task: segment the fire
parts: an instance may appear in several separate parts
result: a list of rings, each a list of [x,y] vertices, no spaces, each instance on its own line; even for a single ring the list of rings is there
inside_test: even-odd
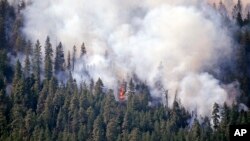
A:
[[[125,92],[126,92],[124,84],[123,86],[122,84],[119,90],[119,99],[123,101],[124,99],[125,101]]]

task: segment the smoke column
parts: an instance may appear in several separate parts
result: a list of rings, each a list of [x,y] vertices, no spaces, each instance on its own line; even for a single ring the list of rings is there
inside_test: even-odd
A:
[[[155,88],[156,83],[160,82],[163,86],[169,90],[169,105],[170,107],[176,91],[181,102],[189,111],[193,111],[197,109],[197,114],[210,116],[212,107],[215,102],[222,105],[225,101],[230,104],[234,99],[227,86],[221,84],[213,75],[208,73],[206,70],[217,69],[219,60],[230,55],[232,44],[229,32],[223,28],[220,15],[215,13],[210,6],[207,5],[208,1],[196,0],[187,1],[183,0],[147,0],[143,1],[137,0],[104,0],[100,1],[94,0],[90,1],[84,0],[34,0],[23,12],[25,20],[23,31],[27,38],[33,41],[39,39],[43,44],[47,35],[49,35],[54,46],[61,40],[64,46],[65,52],[72,49],[75,44],[79,53],[81,44],[84,40],[87,48],[87,57],[77,60],[76,68],[73,74],[78,82],[83,81],[88,78],[84,74],[85,67],[90,68],[89,75],[96,80],[100,77],[104,82],[105,86],[113,89],[117,89],[118,81],[125,80],[135,75],[142,81],[148,83],[153,97],[161,97],[162,92]]]

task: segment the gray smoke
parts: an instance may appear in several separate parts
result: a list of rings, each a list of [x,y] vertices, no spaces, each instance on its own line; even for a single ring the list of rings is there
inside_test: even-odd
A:
[[[188,110],[192,111],[196,109],[199,115],[210,115],[212,106],[216,101],[219,105],[225,102],[231,103],[234,99],[225,85],[220,84],[220,81],[213,77],[212,74],[207,73],[206,69],[216,69],[219,60],[231,54],[232,42],[228,31],[223,28],[220,15],[215,13],[211,7],[207,5],[207,1],[199,0],[193,0],[189,1],[181,0],[147,0],[143,1],[137,0],[104,0],[100,1],[94,0],[90,1],[84,0],[36,0],[23,11],[25,22],[23,31],[27,37],[33,41],[39,39],[43,43],[46,36],[50,35],[54,47],[59,41],[63,41],[64,49],[72,51],[73,45],[78,46],[77,50],[80,51],[80,45],[84,41],[86,45],[88,53],[85,57],[77,60],[77,65],[73,74],[79,83],[88,79],[84,72],[89,69],[89,75],[96,80],[100,77],[103,80],[106,87],[116,89],[118,88],[118,81],[125,80],[135,75],[142,81],[146,81],[150,88],[153,97],[161,97],[162,92],[154,88],[157,82],[161,82],[164,87],[169,90],[169,96],[170,106],[175,94],[178,89],[178,96],[181,102]]]

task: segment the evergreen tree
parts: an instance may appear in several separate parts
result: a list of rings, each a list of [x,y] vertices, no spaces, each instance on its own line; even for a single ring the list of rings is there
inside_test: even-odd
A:
[[[71,58],[70,51],[68,52],[67,61],[67,68],[70,72],[71,68]]]
[[[37,94],[40,86],[40,82],[41,66],[42,61],[41,50],[41,46],[39,40],[37,40],[34,50],[33,55],[33,64],[32,62],[34,76],[36,81],[36,92]]]
[[[242,14],[240,13],[238,13],[236,18],[237,24],[241,27],[242,27],[244,23],[243,22]]]
[[[129,141],[139,141],[141,138],[140,133],[138,128],[134,128],[131,132],[129,136]]]
[[[234,102],[232,105],[232,109],[230,111],[230,115],[229,113],[230,119],[230,123],[229,121],[230,125],[234,125],[238,123],[236,122],[238,117],[239,117],[238,108],[238,107]]]
[[[106,123],[108,123],[110,119],[112,119],[116,116],[115,111],[116,113],[115,108],[116,110],[115,106],[116,108],[115,99],[113,95],[114,94],[107,94],[105,99],[104,108],[103,116],[104,118],[104,123],[108,124]]]
[[[6,37],[5,32],[5,28],[4,17],[0,16],[0,49],[1,49],[5,48],[6,42],[5,35]]]
[[[106,137],[108,141],[115,141],[118,135],[119,131],[117,121],[114,117],[113,119],[111,119],[107,125]]]
[[[24,89],[24,82],[22,74],[22,68],[21,64],[18,59],[16,64],[15,73],[14,77],[13,84],[12,96],[13,106],[11,110],[11,120],[12,118],[11,126],[12,132],[11,136],[13,139],[14,140],[21,140],[23,136],[24,128],[23,130],[24,122],[25,107],[24,96],[25,98]]]
[[[64,58],[64,54],[63,49],[61,41],[58,46],[56,48],[55,64],[54,67],[55,73],[57,73],[64,70],[64,62],[65,62]]]
[[[44,67],[45,77],[48,81],[49,80],[52,78],[53,72],[52,60],[53,54],[52,46],[50,42],[50,38],[48,36],[45,43],[45,58],[44,62],[45,66]]]
[[[88,117],[87,126],[87,130],[89,134],[92,130],[95,118],[95,114],[93,108],[91,107],[89,107],[86,112],[87,112]]]
[[[192,131],[192,140],[195,141],[200,141],[201,139],[200,140],[201,134],[201,128],[199,123],[197,119],[195,117],[193,125],[191,131],[192,129],[191,133]]]
[[[39,94],[37,105],[36,113],[40,114],[39,115],[44,111],[45,103],[48,93],[49,89],[49,83],[47,80],[45,83],[44,81],[43,87],[40,93]],[[40,119],[40,116],[39,117]]]
[[[229,130],[229,124],[230,120],[229,117],[230,119],[229,114],[230,114],[229,107],[225,104],[227,103],[224,103],[221,115],[221,121],[220,130],[225,134],[228,136],[229,136],[228,132],[229,134],[228,128]]]
[[[26,42],[24,38],[21,34],[22,33],[17,33],[17,37],[16,38],[14,48],[15,46],[15,51],[18,52],[25,52],[25,50]],[[22,27],[18,27],[18,29],[20,28]],[[18,32],[20,32],[19,30]]]
[[[80,117],[79,116],[78,111],[76,108],[72,113],[74,114],[70,117],[72,117],[71,120],[72,118],[71,123],[71,131],[76,134],[80,127],[79,125],[79,121]]]
[[[32,44],[30,40],[28,40],[25,47],[25,54],[30,56],[33,55],[33,51]]]
[[[134,94],[135,91],[135,87],[132,79],[130,79],[128,87],[128,90],[129,94]]]
[[[18,60],[16,64],[15,72],[14,76],[13,85],[12,94],[12,98],[14,105],[16,104],[20,106],[20,105],[23,106],[25,105],[25,94],[24,96],[25,92],[25,83],[23,77],[22,67],[20,61]]]
[[[73,47],[73,51],[72,64],[72,70],[74,70],[76,58],[76,46]]]
[[[85,55],[87,53],[86,48],[84,42],[83,42],[81,46],[81,57]]]
[[[6,38],[6,33],[5,26],[5,22],[7,10],[6,6],[7,8],[7,1],[5,0],[1,0],[0,3],[0,50],[6,47],[6,41],[7,43]]]
[[[8,76],[9,74],[8,69],[8,65],[9,67],[7,60],[8,62],[8,60],[7,56],[6,51],[2,50],[0,50],[0,90],[4,90],[5,86],[5,80]]]
[[[81,141],[86,140],[88,138],[87,133],[87,129],[85,125],[80,125],[80,128],[78,132],[78,140]]]
[[[212,115],[213,125],[214,129],[217,129],[219,126],[220,115],[219,114],[219,106],[216,102],[215,104],[214,102]]]
[[[98,116],[94,122],[93,129],[92,137],[93,141],[104,141],[105,137],[104,135],[105,135],[104,127],[103,126],[102,117],[100,116]]]
[[[250,102],[248,101],[247,100],[247,94],[249,93],[250,89],[248,86],[249,86],[249,82],[250,76],[249,77],[247,73],[248,71],[248,58],[247,60],[248,56],[247,51],[249,49],[250,45],[250,36],[248,31],[245,31],[241,36],[240,45],[236,52],[236,56],[235,56],[237,64],[237,69],[238,73],[237,74],[237,78],[239,81],[241,85],[242,86],[240,86],[243,92],[243,94],[241,96],[241,101],[244,103]]]
[[[28,110],[24,120],[25,124],[24,122],[25,127],[24,125],[25,131],[25,140],[30,140],[32,133],[33,132],[35,127],[36,121],[35,122],[36,118],[35,114],[31,109],[29,110]]]
[[[64,125],[66,124],[66,120],[65,116],[63,112],[63,110],[61,107],[59,111],[57,118],[56,125],[57,132],[58,130],[59,132],[64,130]]]
[[[241,0],[238,0],[237,4],[234,6],[232,14],[234,19],[236,20],[236,22],[240,27],[243,26],[242,10],[242,7]]]
[[[24,69],[24,74],[26,78],[30,76],[31,66],[31,64],[29,54],[30,53],[26,52],[25,64]]]
[[[3,140],[3,138],[6,134],[7,136],[7,126],[8,124],[6,115],[8,114],[7,111],[7,106],[8,102],[7,104],[8,101],[6,96],[3,91],[4,90],[0,90],[0,140]]]
[[[95,94],[93,95],[98,96],[102,93],[103,86],[103,83],[101,79],[99,77],[95,85],[94,92],[95,90]]]

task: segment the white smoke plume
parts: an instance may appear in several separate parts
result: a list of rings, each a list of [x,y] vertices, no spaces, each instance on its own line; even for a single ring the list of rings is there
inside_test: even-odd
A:
[[[239,92],[239,86],[238,82],[234,82],[228,85],[220,86],[219,81],[217,80],[211,75],[207,73],[195,74],[192,73],[188,75],[181,81],[180,86],[180,91],[178,96],[183,103],[184,107],[188,107],[186,108],[190,111],[192,111],[196,108],[196,112],[200,115],[208,115],[212,113],[212,109],[211,107],[215,102],[222,105],[225,101],[228,105],[232,105],[235,99],[240,95]]]
[[[23,12],[25,20],[23,31],[27,37],[33,41],[39,39],[43,43],[47,35],[49,35],[54,46],[60,41],[63,41],[64,49],[72,51],[73,45],[78,46],[77,50],[80,51],[80,45],[84,41],[87,48],[87,56],[83,59],[77,61],[77,65],[73,74],[78,81],[85,81],[86,77],[84,71],[86,67],[89,69],[89,74],[95,81],[99,77],[103,80],[105,85],[110,88],[117,89],[118,81],[128,78],[135,74],[142,81],[146,81],[150,88],[152,96],[157,97],[161,97],[161,93],[155,89],[156,82],[161,82],[163,86],[169,90],[169,95],[170,105],[174,98],[176,90],[178,90],[178,96],[182,104],[192,111],[197,108],[198,115],[210,115],[210,110],[215,102],[222,104],[231,100],[228,92],[212,74],[207,73],[206,70],[216,68],[219,60],[226,56],[230,55],[232,44],[231,39],[227,30],[223,28],[220,15],[215,13],[207,4],[207,1],[199,0],[192,0],[187,2],[186,0],[147,0],[143,1],[137,0],[128,0],[124,1],[120,0],[94,0],[90,1],[84,0],[34,0]]]

